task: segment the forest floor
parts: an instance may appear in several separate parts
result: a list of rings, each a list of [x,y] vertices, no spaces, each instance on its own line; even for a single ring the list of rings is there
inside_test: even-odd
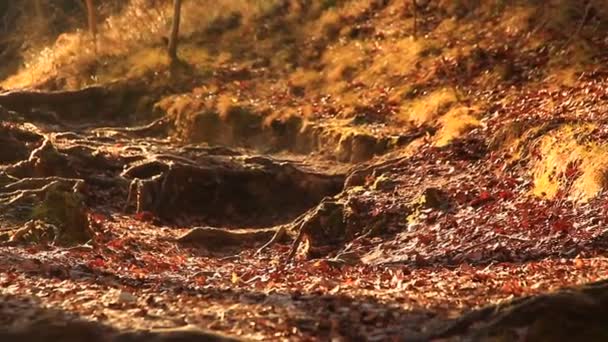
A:
[[[397,340],[412,341],[473,339],[524,340],[604,340],[608,267],[607,200],[605,194],[607,179],[608,42],[594,33],[585,13],[577,39],[563,33],[535,7],[479,8],[476,18],[458,16],[459,9],[433,2],[415,15],[403,1],[352,1],[342,7],[311,9],[278,6],[267,16],[235,19],[235,14],[217,17],[203,32],[190,32],[182,47],[183,65],[169,65],[158,46],[145,44],[132,53],[97,51],[99,60],[56,52],[53,69],[42,60],[4,80],[0,103],[0,340],[114,341],[225,340]],[[413,20],[417,20],[417,39],[412,39]],[[62,36],[64,49],[74,37]]]

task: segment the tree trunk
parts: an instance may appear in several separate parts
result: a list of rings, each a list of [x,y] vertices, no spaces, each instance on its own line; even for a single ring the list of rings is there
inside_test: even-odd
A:
[[[413,18],[413,38],[416,39],[417,39],[417,26],[418,12],[416,0],[412,0]]]
[[[43,8],[42,0],[34,0],[33,2],[36,18],[37,24],[39,25],[39,29],[46,32],[47,28],[47,22]]]
[[[44,18],[43,7],[41,0],[34,0],[34,4],[36,15],[39,19],[43,19]]]
[[[177,52],[178,41],[180,21],[181,17],[181,10],[182,0],[174,0],[174,11],[171,29],[171,34],[169,39],[168,50],[168,54],[172,64],[178,61]]]
[[[86,0],[87,13],[88,23],[89,30],[93,37],[93,40],[95,44],[96,47],[97,43],[97,22],[95,6],[94,5],[93,0]]]

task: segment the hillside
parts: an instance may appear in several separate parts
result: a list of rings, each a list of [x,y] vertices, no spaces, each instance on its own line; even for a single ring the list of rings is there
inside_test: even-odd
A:
[[[32,9],[25,5],[0,5],[6,27],[1,31],[0,104],[0,228],[1,338],[25,340],[163,341],[181,337],[187,340],[532,340],[605,340],[606,224],[608,76],[607,5],[600,1],[451,1],[347,0],[183,1],[178,63],[171,63],[165,49],[173,13],[170,1],[150,0],[109,1],[98,4],[99,31],[94,40],[86,28],[86,8],[66,0]]]

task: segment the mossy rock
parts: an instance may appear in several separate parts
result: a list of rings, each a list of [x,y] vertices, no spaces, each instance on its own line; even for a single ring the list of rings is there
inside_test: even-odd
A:
[[[316,214],[308,224],[316,226],[311,232],[314,241],[313,245],[317,245],[321,246],[338,242],[343,241],[347,235],[344,214],[344,204],[332,201],[323,201],[317,208]]]
[[[449,196],[443,190],[436,188],[430,187],[425,189],[422,195],[422,202],[424,207],[434,209],[439,209],[444,210],[450,207]]]
[[[268,126],[271,132],[274,145],[273,147],[280,149],[292,149],[297,148],[298,140],[303,124],[303,119],[300,117],[294,116],[290,116],[285,119],[273,119]]]
[[[182,128],[191,142],[205,142],[213,145],[217,144],[231,146],[235,145],[240,146],[246,145],[262,133],[262,117],[254,112],[249,107],[237,105],[230,105],[219,110],[208,110],[202,111],[194,115],[193,122],[187,126]]]
[[[395,180],[388,176],[384,174],[383,174],[378,177],[375,180],[372,187],[374,190],[385,191],[392,191],[396,188],[397,184]]]
[[[29,234],[29,240],[36,241],[45,240],[52,237],[53,242],[63,245],[69,245],[83,243],[91,239],[92,236],[84,203],[81,197],[78,193],[64,191],[56,188],[48,191],[45,196],[44,200],[32,209],[32,219],[45,222],[57,228],[55,232],[41,231],[38,233]]]

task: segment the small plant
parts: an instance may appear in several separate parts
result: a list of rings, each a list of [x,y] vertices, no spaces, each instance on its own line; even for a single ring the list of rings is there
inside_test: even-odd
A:
[[[321,3],[321,8],[322,10],[326,10],[337,6],[338,2],[337,0],[322,0]]]

